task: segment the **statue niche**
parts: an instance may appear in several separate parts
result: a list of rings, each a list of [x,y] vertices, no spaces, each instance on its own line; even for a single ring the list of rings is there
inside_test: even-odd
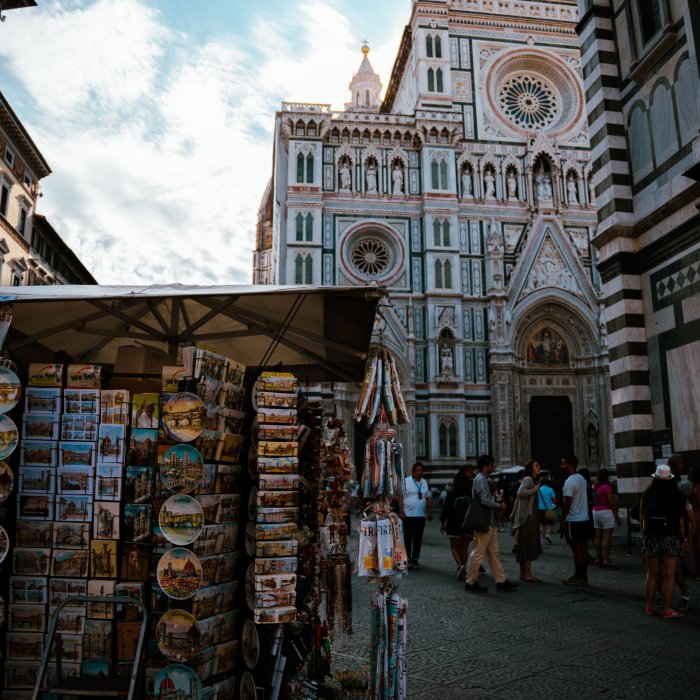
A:
[[[455,339],[449,329],[443,329],[440,333],[438,340],[439,360],[439,375],[443,377],[453,377],[455,373],[454,359],[455,347]]]

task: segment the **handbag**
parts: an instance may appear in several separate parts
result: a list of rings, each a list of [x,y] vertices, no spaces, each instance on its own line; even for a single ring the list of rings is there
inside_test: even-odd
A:
[[[541,492],[538,492],[538,496],[541,501],[544,508],[543,507],[545,521],[552,522],[558,520],[557,515],[555,509],[547,509],[545,505],[544,500],[541,495]]]
[[[482,505],[477,495],[469,505],[462,524],[462,530],[466,532],[477,532],[484,533],[488,532],[491,524],[491,509]]]

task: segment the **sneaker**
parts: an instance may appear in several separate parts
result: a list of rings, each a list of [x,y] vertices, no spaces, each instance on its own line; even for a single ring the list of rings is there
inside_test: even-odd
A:
[[[678,606],[677,606],[679,610],[683,611],[687,611],[689,606],[689,597],[687,596],[683,596],[680,600]]]
[[[514,591],[518,588],[518,584],[513,583],[507,580],[497,584],[497,590],[500,592],[507,592]]]
[[[667,610],[662,613],[662,618],[667,619],[675,619],[684,617],[684,613],[681,611],[670,609],[672,610]]]
[[[652,607],[646,606],[644,611],[646,615],[650,615],[651,616],[655,615],[655,609],[652,605]]]
[[[589,584],[586,580],[577,577],[573,576],[569,578],[561,581],[565,585],[572,586],[585,587]]]
[[[476,580],[473,584],[465,583],[465,591],[475,593],[488,593],[488,588],[481,586]]]

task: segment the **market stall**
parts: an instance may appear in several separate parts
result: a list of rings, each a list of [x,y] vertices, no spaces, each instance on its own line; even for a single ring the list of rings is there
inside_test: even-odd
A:
[[[337,542],[349,480],[354,476],[341,425],[325,424],[319,406],[298,404],[302,382],[362,380],[377,306],[384,293],[376,289],[289,287],[49,287],[0,289],[0,338],[6,363],[0,376],[0,524],[0,584],[4,698],[88,696],[199,698],[321,697],[333,629],[350,630],[348,553]]]

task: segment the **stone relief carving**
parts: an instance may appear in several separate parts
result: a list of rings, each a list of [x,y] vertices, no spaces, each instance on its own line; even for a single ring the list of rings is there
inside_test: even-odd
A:
[[[576,293],[580,293],[574,277],[551,238],[547,237],[541,248],[528,276],[526,285],[523,293],[530,293],[544,287],[558,287]]]

